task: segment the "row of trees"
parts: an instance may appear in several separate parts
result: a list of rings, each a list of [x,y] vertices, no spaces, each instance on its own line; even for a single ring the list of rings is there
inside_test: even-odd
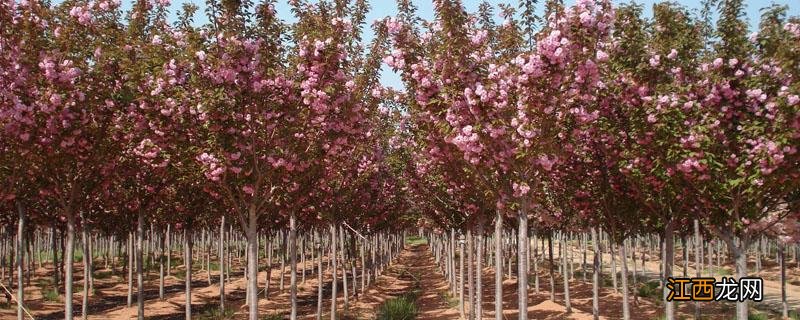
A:
[[[64,236],[65,319],[73,318],[73,261],[77,232],[106,235],[119,245],[130,235],[137,277],[139,319],[144,318],[142,255],[148,233],[168,234],[167,225],[184,233],[186,269],[191,270],[191,247],[199,232],[234,223],[246,240],[249,319],[258,319],[258,238],[286,228],[292,275],[296,270],[298,227],[309,242],[312,229],[339,228],[346,221],[362,234],[387,242],[388,231],[403,228],[399,214],[406,212],[400,162],[393,159],[392,132],[396,129],[390,115],[378,110],[383,92],[376,79],[385,46],[385,27],[374,25],[377,37],[370,43],[361,40],[368,6],[365,1],[291,2],[295,23],[286,23],[277,17],[273,1],[207,1],[208,24],[198,26],[192,21],[198,7],[185,3],[173,23],[168,20],[170,1],[136,1],[129,12],[122,12],[119,1],[67,1],[55,4],[39,1],[4,1],[0,6],[0,145],[0,194],[3,224],[17,226],[17,253],[22,253],[34,230],[52,227],[54,248],[58,233]],[[296,317],[296,278],[291,277],[292,319]],[[192,272],[187,272],[187,318],[191,317],[189,294]],[[24,303],[24,290],[18,290],[17,300]],[[20,289],[24,259],[19,259]]]
[[[273,2],[207,1],[208,23],[199,27],[192,21],[198,7],[185,4],[174,23],[167,21],[169,1],[137,1],[129,12],[122,12],[119,1],[66,1],[56,5],[35,1],[5,1],[0,6],[0,42],[0,206],[4,225],[17,225],[17,252],[24,252],[26,235],[37,227],[64,231],[65,317],[72,318],[73,256],[76,232],[101,233],[122,242],[131,231],[139,276],[147,230],[170,225],[185,232],[185,251],[190,254],[195,231],[216,229],[226,219],[237,226],[246,242],[248,315],[257,320],[259,237],[285,228],[291,268],[296,267],[298,232],[333,226],[330,240],[344,221],[369,237],[418,222],[428,228],[483,237],[494,222],[495,315],[502,317],[503,238],[507,233],[516,236],[518,291],[528,293],[530,234],[583,233],[598,247],[603,231],[624,257],[626,238],[659,233],[664,243],[664,278],[671,276],[676,233],[723,240],[735,262],[737,277],[747,276],[746,249],[767,233],[784,245],[797,242],[800,127],[800,22],[779,5],[765,9],[757,31],[749,34],[741,0],[707,1],[699,14],[670,3],[655,4],[652,18],[644,18],[641,5],[613,5],[607,0],[578,0],[573,7],[549,0],[541,17],[534,10],[535,0],[500,6],[501,23],[496,23],[494,8],[485,3],[477,13],[467,13],[459,1],[435,1],[436,19],[420,20],[411,1],[398,0],[399,15],[373,24],[374,40],[362,41],[368,3],[362,1],[290,2],[296,23],[279,20]],[[383,64],[400,73],[406,89],[396,91],[380,87],[377,74]],[[599,316],[597,297],[600,259],[594,258],[594,316]],[[292,319],[296,318],[296,277],[291,277]],[[737,319],[747,319],[747,302],[737,303]],[[519,310],[527,310],[527,294],[519,294]],[[674,318],[674,303],[665,303],[666,318]],[[144,303],[139,296],[139,317],[144,317]],[[475,270],[482,270],[479,246]]]
[[[400,16],[386,21],[393,48],[383,61],[401,74],[407,91],[397,100],[408,109],[406,137],[415,170],[409,183],[427,198],[425,210],[436,225],[484,235],[485,224],[494,221],[494,252],[502,252],[504,231],[515,226],[519,292],[528,292],[529,231],[546,236],[558,232],[584,232],[597,247],[599,226],[624,256],[624,240],[639,235],[661,233],[665,248],[663,280],[671,276],[676,233],[693,232],[724,241],[734,261],[737,278],[748,276],[745,250],[767,233],[784,246],[800,240],[799,216],[800,148],[800,36],[797,18],[786,18],[786,6],[765,7],[758,30],[751,32],[743,18],[743,0],[705,1],[702,12],[693,12],[673,3],[655,4],[652,18],[643,17],[641,4],[612,5],[609,1],[581,0],[567,8],[558,1],[547,1],[541,18],[533,9],[535,1],[521,1],[518,13],[513,6],[500,6],[501,25],[496,23],[492,6],[482,5],[477,13],[467,13],[458,1],[435,1],[436,17],[432,22],[419,19],[411,2],[400,1]],[[495,316],[502,318],[502,254],[495,254]],[[527,294],[519,294],[520,319],[527,319]],[[748,319],[747,301],[737,302],[737,319]],[[598,317],[598,276],[594,276],[594,316]],[[665,303],[665,317],[674,319],[674,303]],[[599,272],[596,257],[593,272]],[[623,292],[627,307],[627,288]]]

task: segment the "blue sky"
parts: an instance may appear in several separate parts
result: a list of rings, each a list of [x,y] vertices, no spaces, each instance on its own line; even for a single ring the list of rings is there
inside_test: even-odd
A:
[[[760,18],[760,9],[772,5],[770,4],[789,5],[789,16],[800,16],[800,1],[796,0],[745,0],[747,19],[751,26],[756,25]],[[369,2],[372,7],[367,16],[367,22],[370,23],[374,20],[397,14],[396,2],[392,0],[373,0]],[[424,19],[430,20],[434,17],[432,0],[412,0],[419,9],[418,13]],[[201,8],[196,17],[196,21],[201,24],[207,21],[204,12],[205,0],[173,0],[172,6],[173,11],[178,9],[183,2],[193,2]],[[381,81],[384,85],[401,88],[402,84],[398,75],[384,67],[381,73]],[[276,6],[279,16],[286,21],[291,21],[295,20],[291,13],[287,0],[279,0]],[[701,9],[701,0],[672,0],[691,9]],[[645,15],[650,16],[652,5],[664,1],[658,0],[634,0],[635,3],[643,4],[645,8]],[[468,11],[475,12],[482,0],[463,0]],[[501,3],[510,3],[517,6],[518,0],[485,0],[496,7]],[[367,33],[364,37],[368,40],[372,37],[370,28],[365,28]],[[632,2],[630,0],[612,0],[615,4]],[[576,0],[565,0],[566,5],[572,5]],[[124,1],[123,6],[129,7],[132,1]],[[540,4],[539,13],[543,12],[542,4]],[[545,0],[539,0],[540,3]]]

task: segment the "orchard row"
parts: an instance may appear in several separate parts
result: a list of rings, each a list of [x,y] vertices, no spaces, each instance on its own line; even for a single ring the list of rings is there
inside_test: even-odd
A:
[[[131,236],[139,276],[146,231],[164,234],[168,225],[183,232],[190,249],[193,231],[211,230],[227,219],[244,237],[249,319],[258,319],[259,238],[286,231],[286,244],[295,268],[298,237],[320,245],[312,230],[342,229],[349,236],[399,246],[398,233],[416,226],[426,229],[435,255],[442,256],[444,235],[453,231],[485,237],[493,223],[492,250],[495,254],[495,317],[502,318],[502,251],[516,253],[518,293],[528,293],[531,239],[578,234],[570,246],[599,245],[601,236],[624,257],[625,241],[658,234],[663,245],[661,281],[672,275],[676,234],[721,241],[735,266],[736,278],[748,276],[747,251],[766,236],[783,251],[800,240],[800,21],[781,6],[766,7],[755,31],[749,30],[742,0],[706,1],[699,12],[670,3],[654,4],[652,17],[645,17],[639,4],[613,5],[607,0],[580,0],[571,6],[548,0],[538,13],[532,0],[497,7],[482,4],[478,12],[468,13],[459,1],[434,1],[436,19],[423,21],[410,1],[398,1],[399,14],[372,23],[371,41],[364,41],[369,5],[364,1],[290,2],[295,22],[281,21],[272,1],[209,0],[205,7],[208,24],[195,23],[198,7],[187,3],[170,19],[170,1],[137,1],[124,13],[118,1],[66,1],[59,3],[9,0],[0,6],[0,220],[17,239],[15,253],[25,252],[35,233],[64,234],[65,318],[73,318],[73,264],[77,231],[104,236],[114,246]],[[399,74],[405,87],[399,91],[379,84],[379,70],[389,67]],[[291,319],[297,317],[296,278],[291,279]],[[527,294],[518,294],[519,319],[527,319]],[[748,319],[748,302],[737,302],[737,319]],[[598,318],[598,277],[593,278],[594,318]],[[17,259],[18,288],[22,288],[24,259]],[[665,302],[664,316],[675,319],[675,303]],[[623,282],[624,318],[629,318],[628,291]],[[503,240],[513,230],[515,248],[504,247]],[[24,290],[17,290],[17,301],[24,302]],[[138,318],[145,317],[141,295]],[[594,275],[601,273],[600,263],[593,263]]]

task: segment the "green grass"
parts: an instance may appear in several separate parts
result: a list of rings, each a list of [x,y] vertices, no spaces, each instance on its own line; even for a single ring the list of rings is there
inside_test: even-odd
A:
[[[748,320],[768,320],[769,317],[765,314],[763,313],[752,313],[748,316]]]
[[[413,294],[408,294],[385,301],[380,307],[377,318],[379,320],[411,320],[416,319],[418,311],[415,301],[416,301],[416,295],[412,293]]]
[[[261,320],[282,320],[284,319],[284,315],[280,314],[269,314],[262,317]]]
[[[788,314],[790,319],[795,320],[800,320],[800,313],[796,312],[798,311],[790,310]]]
[[[725,268],[719,267],[713,267],[709,269],[704,272],[709,273],[718,276],[727,276],[732,275],[732,274],[731,270]]]
[[[406,237],[405,241],[407,245],[417,245],[426,244],[429,242],[426,238],[418,236],[412,235],[407,237]]]
[[[55,288],[50,288],[46,290],[44,290],[43,296],[45,301],[52,302],[60,302],[60,296],[58,292]]]
[[[660,287],[660,283],[657,279],[643,284],[640,284],[637,293],[639,297],[648,298],[660,298],[662,294],[662,291]],[[656,299],[657,300],[661,301],[660,299]]]
[[[214,305],[209,307],[208,307],[201,311],[197,319],[204,320],[219,320],[232,319],[234,315],[234,310],[225,308],[224,312],[220,310],[219,306]]]
[[[454,298],[449,291],[442,291],[441,293],[440,291],[440,296],[445,303],[451,308],[458,306],[459,302],[458,303],[458,299]]]

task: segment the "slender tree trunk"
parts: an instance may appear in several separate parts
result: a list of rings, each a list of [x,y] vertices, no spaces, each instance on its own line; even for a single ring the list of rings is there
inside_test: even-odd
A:
[[[502,285],[503,271],[502,266],[503,262],[502,251],[503,219],[501,211],[497,209],[495,220],[495,234],[494,232],[495,250],[494,254],[495,260],[495,320],[502,320],[503,316],[502,312],[503,308],[502,301],[503,293]]]
[[[127,303],[127,307],[131,307],[133,300],[133,280],[134,258],[133,249],[134,243],[133,236],[133,232],[128,232],[127,249],[127,256],[128,260],[127,264],[128,278],[128,290]]]
[[[483,315],[482,310],[482,272],[483,256],[484,242],[483,244],[484,236],[484,222],[480,221],[478,224],[477,239],[477,255],[475,260],[476,266],[475,265],[476,279],[476,290],[475,313],[475,318],[481,320]]]
[[[731,248],[732,253],[734,257],[737,279],[741,279],[748,276],[747,275],[746,251],[747,245],[744,241],[740,241],[739,248]],[[747,300],[741,301],[742,300],[736,302],[736,320],[747,320],[749,313]]]
[[[85,217],[83,211],[81,214],[81,219],[83,226],[81,233],[82,234],[83,250],[84,253],[83,258],[84,271],[83,274],[84,277],[83,282],[83,289],[82,304],[81,309],[82,319],[85,320],[88,318],[89,290],[89,262],[91,259],[91,255],[87,252],[89,252],[88,237],[88,232]]]
[[[25,209],[20,201],[17,201],[16,204],[18,213],[17,248],[17,270],[18,274],[17,279],[17,319],[22,320],[24,316],[24,295],[23,272],[23,266],[25,259],[24,249],[25,241]]]
[[[220,272],[219,298],[220,304],[220,310],[222,314],[225,314],[226,307],[225,306],[225,241],[225,215],[221,216],[218,243],[219,270]]]
[[[258,288],[257,284],[258,264],[258,237],[257,228],[258,224],[257,217],[257,213],[254,207],[251,207],[248,211],[247,240],[247,286],[249,295],[249,311],[248,318],[251,320],[258,320]]]
[[[54,273],[53,271],[54,286],[57,292],[60,287],[60,280],[61,270],[58,257],[58,230],[54,224],[51,228],[52,232],[51,239],[52,249],[52,253],[53,260],[52,258]],[[63,258],[63,252],[62,255]]]
[[[695,258],[696,277],[701,277],[700,263],[701,249],[701,242],[699,224],[699,222],[696,218],[693,222]],[[695,319],[700,319],[701,315],[701,308],[698,302],[694,302],[694,311]]]
[[[137,221],[136,244],[136,262],[137,284],[137,318],[140,320],[144,320],[144,290],[143,267],[143,251],[144,229],[144,220],[143,209],[138,210]]]
[[[625,241],[623,240],[619,245],[619,249],[622,265],[621,283],[621,287],[623,298],[623,320],[630,320],[630,307],[628,289],[628,277],[627,254],[626,250]]]
[[[172,249],[171,234],[171,225],[167,223],[166,240],[166,252],[167,258],[166,275],[169,276],[171,275],[171,253]]]
[[[571,313],[571,302],[569,288],[569,277],[567,273],[568,268],[567,263],[567,255],[562,251],[561,255],[562,261],[563,270],[562,274],[563,278],[564,293],[565,305],[566,313]],[[568,250],[567,249],[566,237],[562,234],[561,238],[561,242],[563,250]]]
[[[321,320],[322,315],[323,303],[323,268],[322,270],[323,265],[322,261],[323,253],[323,249],[322,238],[321,238],[318,230],[315,230],[314,233],[315,240],[315,244],[319,253],[317,261],[317,276],[318,284],[317,301],[317,305],[316,320]]]
[[[614,292],[618,292],[617,274],[616,255],[615,249],[613,243],[609,243],[609,250],[611,254],[611,270],[612,284]]]
[[[336,299],[337,295],[337,256],[337,232],[335,224],[330,225],[331,239],[330,243],[331,249],[331,255],[330,257],[331,261],[332,281],[331,304],[331,320],[336,320],[336,307],[337,303]]]
[[[782,315],[782,319],[789,319],[788,310],[787,296],[786,291],[786,279],[785,248],[785,244],[779,238],[777,241],[777,251],[780,268],[781,297]]]
[[[550,232],[547,239],[548,243],[548,258],[550,267],[549,270],[550,294],[550,300],[555,302],[555,287],[554,270],[553,247],[552,239],[553,235],[552,232]]]
[[[674,231],[673,233],[674,224],[674,220],[669,220],[665,226],[664,237],[664,241],[665,255],[663,265],[664,278],[662,280],[662,287],[666,289],[666,279],[672,276],[674,253]],[[665,314],[666,320],[673,320],[675,317],[675,305],[674,301],[665,301]],[[664,289],[664,298],[666,298],[668,292]]]
[[[466,251],[467,255],[467,278],[469,295],[468,299],[469,303],[468,315],[468,319],[473,319],[475,314],[475,305],[474,276],[474,272],[473,265],[474,257],[473,253],[474,249],[473,243],[474,243],[471,229],[467,229],[466,242],[467,240],[467,247]]]
[[[527,250],[529,245],[528,230],[528,217],[525,209],[520,209],[518,215],[518,230],[517,257],[518,273],[517,277],[518,281],[518,306],[519,314],[518,319],[523,320],[528,320],[528,296],[527,292],[528,284],[528,268],[527,264],[528,256]]]
[[[599,320],[599,287],[600,265],[600,255],[602,254],[599,250],[599,241],[597,231],[594,227],[591,230],[592,244],[594,253],[593,264],[592,287],[592,314],[594,320]]]
[[[167,249],[165,246],[165,235],[161,234],[159,237],[159,245],[160,249],[159,262],[159,299],[164,301],[165,285],[165,250]]]
[[[465,294],[464,277],[465,267],[464,265],[465,261],[464,242],[461,238],[458,242],[459,244],[459,278],[458,282],[459,302],[459,312],[462,320],[466,318],[465,313],[465,302],[464,298]]]
[[[73,269],[74,251],[75,235],[75,218],[74,214],[71,210],[67,210],[67,235],[64,253],[65,275],[65,320],[73,320],[73,284],[74,280],[73,277],[74,274]]]
[[[267,249],[266,247],[267,253],[267,274],[266,274],[264,295],[265,299],[269,300],[269,295],[271,280],[272,263],[273,257],[273,243],[274,239],[267,239],[266,243]]]
[[[184,237],[184,255],[185,253],[184,264],[186,269],[185,284],[185,320],[191,320],[192,314],[191,306],[192,274],[192,248],[193,250],[192,231],[191,226],[187,226]]]
[[[290,291],[291,311],[290,320],[297,320],[297,262],[297,239],[296,217],[294,212],[290,216],[289,226],[290,228],[289,232],[290,252],[290,263],[291,265],[290,270],[291,274],[290,283]]]

